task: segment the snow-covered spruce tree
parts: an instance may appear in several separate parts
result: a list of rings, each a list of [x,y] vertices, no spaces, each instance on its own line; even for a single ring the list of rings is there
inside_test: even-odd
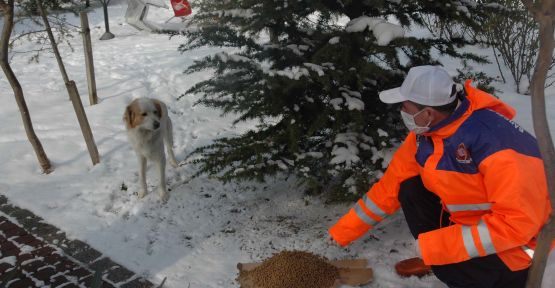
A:
[[[331,192],[332,198],[354,195],[366,191],[371,183],[379,177],[385,165],[384,160],[385,151],[399,143],[405,132],[400,124],[398,110],[379,102],[378,91],[399,86],[410,66],[440,63],[431,56],[433,50],[456,57],[481,61],[485,59],[470,54],[460,53],[456,49],[470,43],[463,39],[421,39],[407,36],[403,31],[421,24],[421,15],[434,14],[444,21],[461,21],[477,29],[487,10],[472,1],[386,1],[266,0],[212,1],[206,0],[195,3],[197,12],[191,24],[198,28],[185,31],[186,41],[179,49],[184,51],[204,46],[234,47],[234,53],[221,52],[198,61],[185,71],[189,73],[210,69],[215,70],[215,77],[197,84],[182,95],[198,93],[202,96],[197,103],[238,115],[236,122],[257,120],[257,128],[236,137],[216,139],[213,144],[196,149],[190,156],[198,166],[197,175],[207,173],[225,181],[254,179],[264,181],[265,177],[276,173],[295,174],[310,193]]]

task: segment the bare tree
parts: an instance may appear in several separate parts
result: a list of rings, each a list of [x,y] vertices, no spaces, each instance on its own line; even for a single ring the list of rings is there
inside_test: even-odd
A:
[[[10,60],[17,55],[25,54],[29,56],[29,62],[34,62],[39,63],[41,55],[53,52],[51,47],[50,42],[39,14],[37,5],[35,0],[16,0],[14,4],[14,10],[18,12],[14,16],[14,27],[18,27],[12,34],[10,38],[9,49],[9,54]],[[67,47],[74,52],[71,40],[80,27],[69,22],[66,18],[71,13],[77,16],[79,11],[83,9],[81,5],[74,2],[76,0],[41,0],[41,4],[46,8],[56,12],[47,16],[54,32],[55,30],[56,41]],[[23,45],[26,43],[33,43],[33,46]],[[64,7],[60,6],[62,2]]]
[[[8,47],[14,24],[14,0],[0,0],[0,12],[3,14],[4,22],[2,33],[0,40],[0,65],[13,90],[16,101],[20,111],[27,136],[34,150],[37,157],[43,173],[50,173],[52,168],[49,160],[45,153],[41,143],[34,131],[30,115],[24,97],[22,88],[9,63],[8,56]]]
[[[42,4],[41,0],[36,0],[37,5],[44,23],[53,51],[59,67],[71,101],[73,105],[89,152],[94,166],[99,162],[99,156],[96,144],[95,144],[93,135],[89,124],[77,89],[74,81],[69,80],[68,76],[52,32],[52,30],[47,17],[47,14]]]
[[[473,40],[480,44],[484,44],[491,47],[499,73],[504,83],[506,82],[504,65],[515,83],[517,93],[529,94],[532,75],[539,48],[539,27],[533,16],[529,14],[526,8],[520,0],[483,0],[490,3],[492,7],[497,7],[478,29],[469,26],[464,23],[458,23],[454,25],[450,22],[442,21],[435,15],[422,15],[422,25],[435,35],[443,39],[453,39],[462,37],[469,40]],[[553,58],[546,81],[545,88],[555,84],[555,58]]]
[[[543,158],[551,204],[553,211],[548,221],[542,229],[538,238],[538,244],[536,248],[526,287],[529,288],[537,288],[541,287],[544,272],[550,250],[551,243],[555,236],[555,149],[548,125],[546,113],[545,96],[545,84],[548,71],[552,61],[552,57],[555,44],[554,36],[555,14],[555,0],[545,0],[541,1],[525,0],[521,1],[528,9],[539,24],[539,42],[540,40],[539,52],[531,83],[532,110],[534,130],[537,137],[542,158]]]
[[[506,10],[493,17],[491,17],[486,25],[484,38],[488,39],[494,49],[494,55],[498,62],[498,56],[501,58],[504,64],[509,70],[516,85],[516,93],[528,92],[529,87],[523,86],[528,84],[531,80],[531,76],[534,66],[534,60],[537,56],[539,41],[538,36],[538,25],[534,20],[532,16],[528,14],[520,1],[516,0],[510,0],[503,3]]]

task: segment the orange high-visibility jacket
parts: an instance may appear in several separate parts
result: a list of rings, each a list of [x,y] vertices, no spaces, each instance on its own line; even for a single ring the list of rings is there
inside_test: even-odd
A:
[[[536,139],[511,120],[515,114],[515,110],[489,94],[473,87],[468,80],[465,84],[467,96],[451,116],[436,125],[428,132],[420,137],[411,132],[395,153],[384,175],[329,231],[334,241],[344,246],[362,236],[380,221],[397,210],[400,206],[398,195],[400,184],[408,178],[420,175],[425,187],[440,198],[444,209],[450,213],[452,225],[420,234],[417,240],[424,262],[429,265],[441,265],[455,263],[496,253],[512,271],[517,271],[529,267],[540,228],[545,224],[551,211],[544,168]]]

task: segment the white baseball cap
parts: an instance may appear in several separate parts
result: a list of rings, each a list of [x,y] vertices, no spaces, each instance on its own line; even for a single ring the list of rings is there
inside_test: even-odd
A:
[[[409,71],[407,76],[400,87],[395,88],[379,92],[379,97],[382,102],[389,104],[397,103],[405,101],[409,101],[426,106],[440,106],[448,104],[456,99],[456,94],[452,95],[453,84],[455,84],[445,69],[440,66],[433,66],[428,65],[412,67]]]

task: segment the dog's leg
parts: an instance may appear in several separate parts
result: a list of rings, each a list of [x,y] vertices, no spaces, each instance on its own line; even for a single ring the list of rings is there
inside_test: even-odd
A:
[[[165,170],[166,162],[165,157],[162,150],[162,153],[158,162],[157,160],[158,171],[159,169],[160,183],[158,188],[158,192],[160,196],[161,202],[166,203],[169,197],[166,188]]]
[[[138,193],[138,198],[143,198],[146,194],[147,190],[146,177],[146,170],[147,160],[146,158],[142,156],[138,156],[139,168],[139,179],[140,189]]]
[[[178,164],[175,157],[173,149],[173,130],[172,123],[169,117],[167,117],[167,125],[166,130],[164,134],[164,142],[167,152],[169,159],[170,165],[172,165],[172,167],[177,168]]]

